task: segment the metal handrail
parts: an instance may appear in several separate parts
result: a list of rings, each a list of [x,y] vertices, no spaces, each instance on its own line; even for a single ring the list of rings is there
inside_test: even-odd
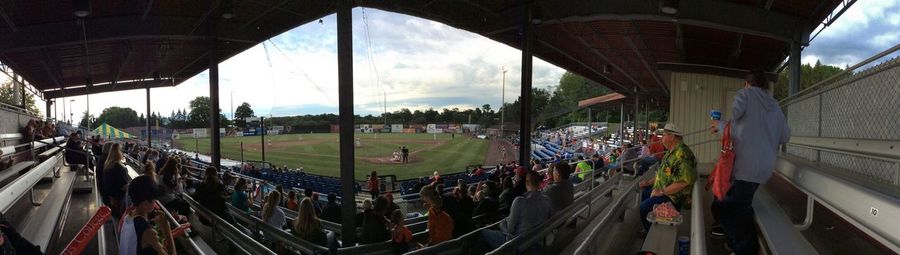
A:
[[[488,254],[497,254],[514,253],[519,250],[529,247],[538,241],[544,238],[560,227],[564,225],[572,219],[579,216],[582,210],[590,208],[598,198],[602,197],[611,192],[615,188],[615,184],[621,179],[621,174],[617,174],[605,182],[588,193],[583,195],[577,199],[570,205],[562,210],[553,214],[553,216],[547,221],[538,225],[506,242]],[[516,249],[512,251],[508,250]]]
[[[626,192],[616,198],[610,206],[608,206],[601,218],[601,221],[591,229],[587,237],[583,239],[581,243],[575,250],[574,254],[592,254],[586,251],[595,243],[594,240],[599,234],[600,230],[605,228],[614,217],[615,212],[623,205],[627,198],[633,195],[628,193],[635,192],[640,181],[647,178],[652,171],[649,171],[639,178],[636,178],[624,188]]]
[[[180,242],[184,242],[182,244],[190,248],[193,254],[204,254],[203,250],[198,246],[194,240],[190,238],[188,234],[193,230],[187,229],[184,236],[178,238]],[[172,224],[176,226],[180,225],[179,223],[169,211],[161,202],[157,201],[155,206],[158,206],[169,221],[171,225]],[[135,159],[126,154],[123,154],[126,160],[126,163],[132,164],[141,168],[143,168],[143,164],[139,162]],[[129,173],[126,174],[133,179],[140,175],[129,167]],[[98,178],[94,178],[95,180]]]
[[[226,204],[231,215],[235,216],[240,220],[249,225],[256,236],[261,231],[267,234],[267,236],[283,243],[287,246],[295,248],[306,254],[315,254],[321,252],[326,252],[330,250],[328,248],[297,237],[287,232],[282,229],[271,226],[264,222],[260,219],[240,210],[229,204]]]
[[[182,197],[197,214],[212,221],[211,227],[212,227],[214,233],[220,233],[235,243],[238,247],[247,251],[251,254],[270,254],[274,255],[275,253],[262,244],[254,240],[217,215],[201,205],[187,194],[183,194]]]

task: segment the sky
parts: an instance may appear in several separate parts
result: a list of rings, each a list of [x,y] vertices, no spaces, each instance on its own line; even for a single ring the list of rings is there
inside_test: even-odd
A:
[[[372,9],[355,8],[353,12],[354,110],[356,114],[379,114],[385,106],[389,112],[405,108],[413,110],[478,107],[487,103],[495,109],[500,105],[503,79],[503,69],[507,70],[505,77],[506,102],[513,102],[520,91],[521,54],[519,50],[478,35],[430,20]],[[309,23],[288,31],[231,58],[220,64],[220,106],[224,114],[230,117],[233,108],[244,102],[249,103],[257,115],[280,116],[304,114],[337,113],[337,88],[336,27],[335,15],[330,15],[317,22]],[[843,67],[854,64],[900,43],[900,0],[859,0],[833,24],[818,35],[802,53],[802,63],[821,63]],[[207,72],[203,72],[175,87],[151,89],[152,109],[167,116],[173,111],[188,108],[188,102],[195,97],[209,95]],[[90,95],[90,110],[96,117],[102,109],[112,106],[129,107],[141,114],[146,111],[144,90],[134,90]],[[565,70],[535,57],[533,72],[533,87],[538,88],[554,87]],[[88,109],[86,96],[65,98],[67,114],[75,111],[74,121],[79,121],[81,113]],[[61,103],[56,106],[59,113],[63,113]]]

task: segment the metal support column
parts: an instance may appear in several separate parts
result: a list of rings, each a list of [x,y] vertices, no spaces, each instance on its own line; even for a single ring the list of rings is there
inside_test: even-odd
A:
[[[85,88],[86,92],[85,96],[86,98],[86,108],[85,115],[88,119],[84,122],[86,123],[86,127],[85,127],[88,131],[92,130],[91,126],[90,111],[90,89],[91,89],[93,85],[92,81],[90,78],[86,79],[86,86]]]
[[[592,141],[592,115],[591,108],[587,106],[588,127],[588,139]]]
[[[533,6],[528,4],[525,9],[522,22],[523,26],[522,63],[521,90],[520,96],[521,104],[520,111],[519,158],[519,162],[522,166],[530,162],[531,142],[532,106],[532,59],[533,61],[532,51],[534,36],[534,31],[532,22]]]
[[[209,29],[208,45],[209,49],[209,87],[210,105],[209,120],[211,140],[210,143],[210,148],[211,166],[219,169],[221,166],[220,162],[221,158],[220,151],[219,120],[219,78],[217,52],[217,36],[216,19],[213,15],[208,21]]]
[[[632,145],[638,145],[639,139],[637,134],[639,133],[638,130],[638,126],[639,120],[638,116],[640,111],[639,108],[640,105],[639,94],[635,93],[635,106],[634,111],[633,126]]]
[[[145,84],[146,94],[146,116],[147,116],[145,125],[146,125],[147,146],[152,148],[151,124],[150,120],[151,112],[151,103],[150,88],[149,84]]]
[[[46,107],[45,109],[46,115],[46,119],[51,119],[51,109],[52,101],[49,99],[48,98],[45,102]]]
[[[355,195],[354,158],[355,158],[353,132],[354,121],[353,106],[353,68],[352,29],[352,0],[337,0],[337,21],[338,75],[339,105],[339,119],[340,167],[342,215],[342,233],[355,233],[357,225],[355,221],[356,209]],[[356,242],[354,234],[346,234],[342,236],[344,246],[351,246]]]
[[[624,136],[626,132],[626,128],[625,113],[625,108],[624,103],[621,103],[620,106],[621,110],[620,111],[620,116],[619,139],[619,145],[621,148],[624,144]]]
[[[801,59],[801,44],[798,42],[792,42],[790,45],[790,50],[789,65],[790,69],[789,78],[789,95],[794,95],[800,91]]]
[[[261,144],[261,161],[265,162],[265,144],[266,146],[265,139],[266,129],[264,121],[264,117],[260,117],[260,124]]]

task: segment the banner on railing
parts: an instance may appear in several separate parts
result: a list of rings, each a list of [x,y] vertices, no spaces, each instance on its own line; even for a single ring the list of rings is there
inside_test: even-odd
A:
[[[60,253],[66,255],[73,254],[71,255],[82,254],[82,252],[98,232],[99,228],[109,220],[111,216],[111,209],[106,206],[102,206],[86,224],[82,228],[78,233],[73,240],[69,242],[65,249]]]

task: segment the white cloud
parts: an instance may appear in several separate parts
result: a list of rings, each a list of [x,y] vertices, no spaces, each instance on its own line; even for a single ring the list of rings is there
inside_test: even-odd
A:
[[[428,20],[366,8],[366,13],[371,44],[367,44],[361,8],[354,10],[354,101],[356,114],[378,113],[382,111],[383,91],[387,93],[387,107],[389,111],[407,108],[411,110],[433,108],[462,108],[479,107],[486,102],[496,109],[501,100],[501,66],[506,66],[506,102],[513,102],[520,92],[521,54],[518,50],[478,35]],[[220,87],[220,106],[227,117],[231,113],[230,97],[233,90],[234,106],[246,101],[251,104],[256,114],[282,113],[286,108],[292,111],[305,105],[336,109],[338,97],[337,84],[336,29],[334,14],[323,18],[323,23],[315,22],[303,25],[271,39],[278,48],[268,42],[251,48],[219,65]],[[175,110],[188,108],[188,102],[196,96],[208,96],[208,77],[205,72],[173,88],[152,89],[152,109],[166,115]],[[129,107],[141,113],[146,111],[144,89],[95,95],[91,95],[91,111],[96,117],[102,109],[111,106]],[[564,70],[536,58],[534,62],[534,87],[545,87],[557,84]],[[73,97],[76,122],[86,107],[86,97]],[[378,79],[373,72],[366,46],[371,47]]]

